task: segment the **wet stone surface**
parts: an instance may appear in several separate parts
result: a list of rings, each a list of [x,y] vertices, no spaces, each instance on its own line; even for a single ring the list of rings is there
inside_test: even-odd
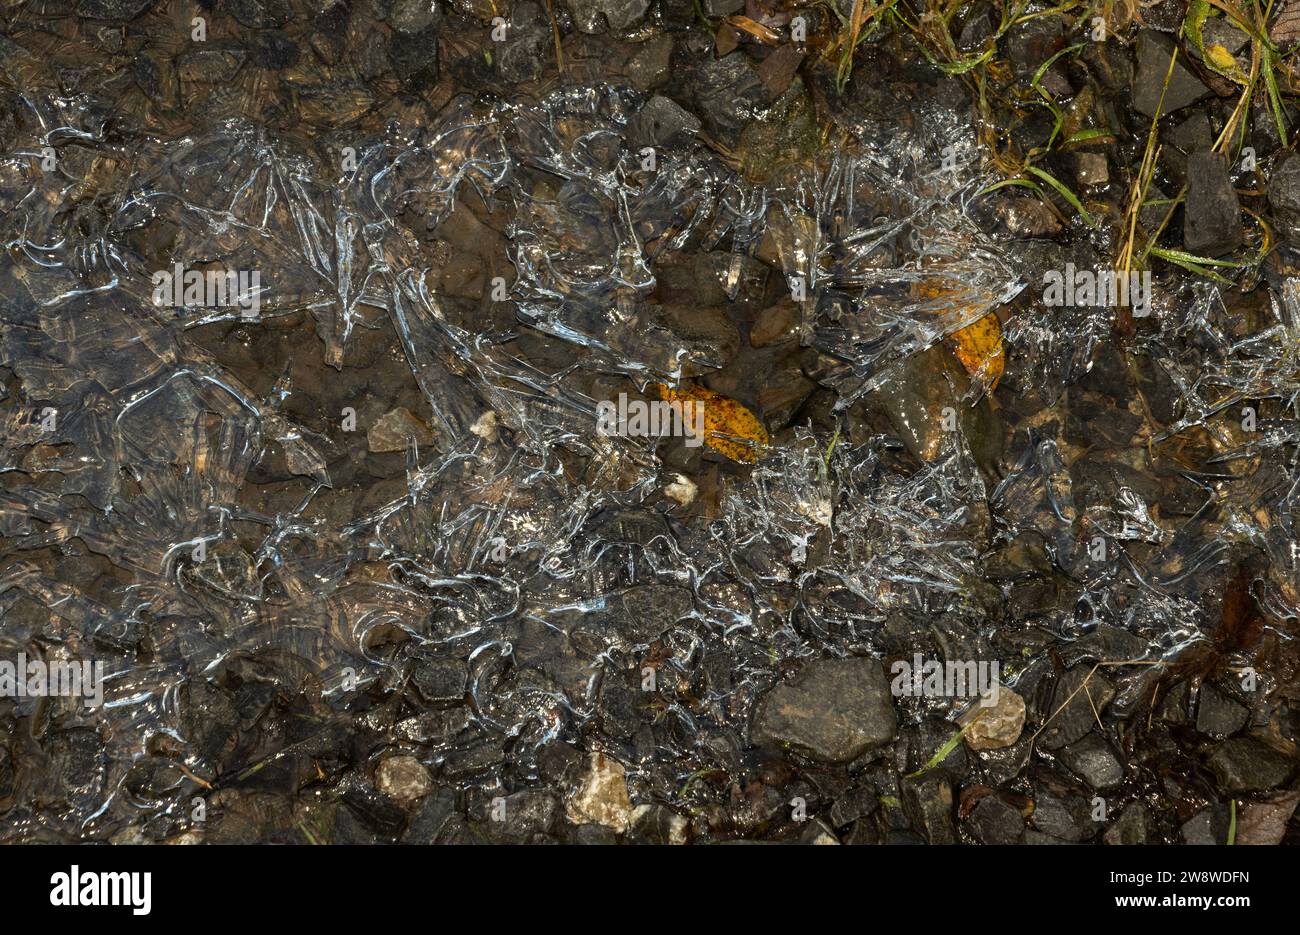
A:
[[[1093,37],[1075,9],[1038,7],[1015,18],[994,7],[904,0],[853,35],[855,8],[764,0],[499,0],[495,3],[66,0],[9,4],[0,24],[0,479],[0,842],[544,844],[1220,844],[1300,841],[1300,702],[1297,439],[1300,435],[1300,161],[1294,153],[1294,47],[1265,48],[1210,3],[1199,46],[1184,3],[1108,4],[1105,36]],[[33,697],[8,672],[30,664],[102,664],[104,678]],[[1259,61],[1274,68],[1280,117]]]

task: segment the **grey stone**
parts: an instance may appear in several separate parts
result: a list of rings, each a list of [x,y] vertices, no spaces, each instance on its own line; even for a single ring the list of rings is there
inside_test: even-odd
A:
[[[1249,709],[1228,696],[1214,685],[1207,683],[1200,690],[1197,705],[1196,727],[1199,732],[1217,738],[1225,737],[1236,732],[1244,727],[1249,717]]]
[[[1077,796],[1059,797],[1043,794],[1036,799],[1031,821],[1036,829],[1056,839],[1069,842],[1084,841],[1095,833],[1087,800]]]
[[[1289,240],[1300,240],[1300,156],[1288,154],[1275,168],[1268,182],[1268,201],[1275,217],[1286,233]]]
[[[1092,788],[1099,791],[1115,787],[1124,780],[1124,768],[1109,742],[1095,733],[1092,733],[1059,751],[1061,762]]]
[[[1104,843],[1108,845],[1138,845],[1147,843],[1150,832],[1150,819],[1147,807],[1141,802],[1133,802],[1126,806],[1114,823],[1107,829],[1103,836]]]
[[[439,15],[430,0],[394,0],[385,20],[394,30],[404,35],[417,35],[435,23]]]
[[[946,779],[931,774],[913,778],[905,778],[901,784],[901,797],[905,811],[912,825],[927,843],[934,845],[956,843],[956,836],[952,821],[953,803],[952,787]]]
[[[456,794],[452,789],[440,788],[422,800],[402,839],[403,843],[412,844],[430,844],[437,843],[450,821],[455,815]]]
[[[535,80],[543,73],[546,49],[551,40],[550,34],[541,27],[529,27],[509,30],[505,41],[495,44],[494,65],[499,76],[505,81],[518,83]]]
[[[83,18],[123,24],[136,18],[152,5],[155,0],[78,0],[75,9],[77,15]]]
[[[1184,249],[1198,255],[1216,256],[1239,247],[1244,241],[1244,231],[1241,219],[1241,208],[1222,157],[1208,149],[1191,154],[1188,159],[1188,187],[1184,212]]]
[[[393,37],[389,45],[388,56],[396,75],[412,90],[424,90],[436,84],[439,76],[439,64],[437,34],[431,30],[410,36],[398,34]]]
[[[756,72],[742,52],[734,52],[719,59],[708,54],[697,66],[693,83],[695,110],[703,119],[710,135],[716,140],[733,148],[737,143],[742,129],[765,109],[767,92]]]
[[[667,97],[655,96],[650,99],[629,122],[627,130],[627,139],[633,149],[638,150],[644,147],[677,147],[685,144],[700,130],[701,124],[699,120]]]
[[[1294,758],[1254,735],[1243,735],[1229,738],[1219,745],[1209,757],[1207,763],[1224,791],[1231,793],[1258,792],[1275,788],[1287,782],[1295,772],[1296,763]]]
[[[294,16],[287,0],[227,0],[227,6],[232,16],[242,25],[252,28],[276,28],[284,26]]]
[[[1230,819],[1228,809],[1218,804],[1201,810],[1180,826],[1180,835],[1184,843],[1194,845],[1221,845],[1226,843]]]
[[[990,794],[983,797],[977,802],[967,821],[968,830],[981,844],[1002,845],[1019,843],[1025,831],[1025,821],[1019,810],[995,794]]]
[[[1114,688],[1102,674],[1088,665],[1078,665],[1066,671],[1058,680],[1054,690],[1048,715],[1050,719],[1042,730],[1040,744],[1044,749],[1055,750],[1077,741],[1091,731],[1096,724],[1097,714],[1104,712],[1108,703],[1114,696]]]
[[[1169,38],[1145,29],[1139,34],[1137,45],[1136,73],[1133,83],[1133,107],[1139,113],[1153,118],[1159,106],[1161,115],[1177,111],[1211,95],[1212,91],[1196,78],[1180,61],[1176,62],[1161,106],[1161,95],[1174,46]]]
[[[648,91],[664,84],[668,77],[670,61],[673,49],[673,42],[670,36],[661,34],[647,40],[629,61],[625,73],[629,83],[639,90]]]
[[[751,729],[753,743],[791,747],[821,762],[845,763],[893,739],[897,731],[897,721],[887,681],[880,663],[874,659],[853,658],[817,660],[806,665],[791,681],[774,686],[757,704]]]

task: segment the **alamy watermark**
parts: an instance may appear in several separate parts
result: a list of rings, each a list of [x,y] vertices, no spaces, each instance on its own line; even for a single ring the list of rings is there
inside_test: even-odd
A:
[[[1043,303],[1048,306],[1131,307],[1135,318],[1150,315],[1152,287],[1151,271],[1126,271],[1077,269],[1072,263],[1067,263],[1064,270],[1050,270],[1044,273]]]
[[[597,433],[606,437],[684,437],[686,447],[698,447],[703,444],[705,436],[704,402],[700,401],[655,401],[629,400],[626,393],[620,393],[617,401],[603,400],[597,404]]]
[[[919,653],[915,653],[912,661],[898,660],[892,664],[890,670],[894,677],[890,688],[895,697],[979,698],[981,707],[994,707],[998,702],[1000,683],[1000,663],[996,661],[949,661],[927,660]]]
[[[0,660],[0,697],[20,698],[37,697],[84,697],[88,708],[97,708],[103,704],[103,662],[57,660],[50,662],[29,658],[23,653],[19,653],[16,662],[6,659]]]

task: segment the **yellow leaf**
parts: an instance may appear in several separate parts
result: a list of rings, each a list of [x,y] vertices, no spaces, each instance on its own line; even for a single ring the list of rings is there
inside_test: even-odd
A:
[[[1217,72],[1238,81],[1246,81],[1246,76],[1234,56],[1223,45],[1213,44],[1206,46],[1204,51],[1207,64]]]
[[[758,450],[769,443],[768,435],[762,424],[752,412],[738,402],[702,387],[690,386],[675,389],[665,384],[656,384],[660,399],[667,401],[702,402],[704,411],[705,444],[738,462],[754,463]]]
[[[999,320],[992,311],[971,324],[950,334],[949,339],[953,342],[956,355],[969,375],[979,380],[990,390],[995,388],[1004,370],[1005,356]],[[925,301],[945,300],[945,307],[955,308],[965,313],[962,318],[981,307],[987,307],[982,296],[965,289],[952,279],[941,278],[912,284],[913,298]]]
[[[968,373],[974,378],[979,380],[990,390],[996,387],[1005,367],[1005,355],[999,322],[996,315],[992,311],[980,319],[950,335],[950,339],[954,342],[956,355]]]

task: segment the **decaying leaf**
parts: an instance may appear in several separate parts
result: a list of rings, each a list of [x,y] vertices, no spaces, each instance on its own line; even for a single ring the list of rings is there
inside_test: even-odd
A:
[[[1300,0],[1286,0],[1280,9],[1269,33],[1269,40],[1281,50],[1285,51],[1300,40]]]
[[[974,322],[951,333],[948,338],[953,344],[956,355],[966,371],[990,390],[995,388],[1005,368],[1005,355],[1000,324],[995,314],[991,311]],[[912,295],[919,300],[948,300],[952,307],[960,309],[965,313],[985,306],[977,303],[980,298],[949,279],[939,279],[913,284]]]
[[[956,355],[969,374],[983,383],[991,390],[996,387],[1005,367],[1005,354],[1003,346],[1000,324],[995,314],[991,312],[974,323],[953,333],[949,338],[954,342]]]
[[[699,402],[704,403],[705,444],[738,462],[753,463],[760,449],[768,444],[768,434],[759,419],[748,409],[734,400],[700,386],[686,386],[675,389],[665,384],[656,384],[658,393],[664,401]]]

